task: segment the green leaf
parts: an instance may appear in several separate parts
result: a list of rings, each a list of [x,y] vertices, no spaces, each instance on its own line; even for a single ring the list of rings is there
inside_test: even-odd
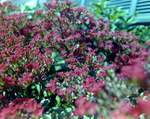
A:
[[[119,17],[119,18],[124,24],[128,24],[127,23],[124,17]]]
[[[56,106],[60,107],[61,105],[60,101],[62,100],[60,98],[57,94],[56,99],[57,103]]]
[[[101,4],[101,10],[104,10],[105,6],[105,3],[103,1]]]
[[[111,20],[112,18],[115,22],[116,19],[116,16],[114,15],[111,15],[109,16]]]
[[[118,15],[118,17],[121,17],[122,16],[122,12],[121,11]]]
[[[40,95],[40,85],[36,84],[35,85],[37,90]]]
[[[127,25],[129,25],[135,22],[135,16],[132,16],[128,18],[127,18],[126,22],[127,20]]]
[[[30,7],[29,6],[25,6],[25,10],[30,10]]]
[[[95,14],[99,14],[100,13],[100,9],[97,8],[95,12],[97,13]]]
[[[47,95],[47,94],[46,90],[43,91],[44,97],[48,96]]]
[[[0,81],[0,85],[4,85],[5,84],[1,79]]]
[[[101,5],[97,4],[94,4],[96,7],[101,8]]]

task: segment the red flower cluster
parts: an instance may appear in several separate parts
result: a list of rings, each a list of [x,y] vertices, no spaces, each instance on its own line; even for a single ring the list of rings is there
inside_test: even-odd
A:
[[[43,113],[44,109],[43,109],[41,104],[37,104],[37,102],[32,99],[28,99],[20,98],[22,99],[17,99],[11,102],[10,102],[9,106],[2,109],[0,113],[0,117],[1,119],[12,118],[32,118],[41,117]]]
[[[149,41],[147,41],[145,46],[137,42],[138,36],[125,31],[110,31],[109,26],[111,25],[109,20],[105,20],[102,18],[95,19],[93,15],[84,7],[74,7],[74,2],[56,0],[44,3],[44,4],[48,10],[41,9],[35,12],[32,20],[28,18],[28,13],[13,13],[17,7],[11,5],[11,2],[0,3],[0,83],[0,109],[0,118],[28,118],[41,117],[43,113],[43,109],[41,104],[37,104],[36,99],[40,102],[46,99],[49,103],[44,108],[52,113],[51,117],[55,117],[55,113],[53,107],[57,107],[61,110],[68,107],[72,107],[77,109],[71,111],[80,116],[87,116],[92,115],[96,117],[125,119],[129,117],[138,118],[143,113],[145,113],[146,119],[149,115],[149,93],[145,95],[144,92],[149,91],[149,78],[150,74],[149,69],[150,57]],[[141,96],[148,96],[147,101],[143,100]],[[129,97],[131,98],[131,102],[127,102]],[[135,108],[130,107],[132,102]],[[140,92],[140,88],[143,88],[143,92]],[[133,103],[135,99],[138,103]],[[25,97],[29,99],[20,98],[22,97]],[[4,101],[7,97],[8,101]]]

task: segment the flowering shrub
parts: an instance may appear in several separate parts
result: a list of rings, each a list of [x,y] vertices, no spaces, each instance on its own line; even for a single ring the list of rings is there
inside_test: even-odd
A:
[[[43,112],[42,106],[41,104],[37,104],[37,102],[32,100],[33,99],[26,99],[22,98],[20,99],[16,98],[14,101],[10,102],[9,106],[7,107],[2,109],[1,112],[0,117],[5,119],[6,118],[34,118],[36,119],[36,117],[41,117]]]
[[[110,22],[101,18],[95,19],[85,7],[75,7],[73,2],[65,1],[55,0],[51,2],[44,3],[47,9],[47,12],[42,9],[35,11],[35,17],[31,21],[25,13],[3,14],[1,11],[0,20],[0,84],[0,96],[1,100],[0,113],[0,118],[38,118],[40,117],[45,118],[51,116],[48,118],[74,118],[78,117],[109,118],[129,118],[127,117],[137,118],[144,113],[146,118],[149,116],[148,111],[143,109],[146,102],[144,98],[149,99],[147,91],[149,91],[149,65],[150,59],[149,44],[147,41],[145,46],[137,42],[138,36],[125,31],[117,31],[113,32],[109,30]],[[3,11],[4,11],[9,7],[13,9],[10,2],[5,2],[0,6],[4,6]],[[123,109],[121,107],[125,105]],[[15,111],[12,113],[12,109]]]

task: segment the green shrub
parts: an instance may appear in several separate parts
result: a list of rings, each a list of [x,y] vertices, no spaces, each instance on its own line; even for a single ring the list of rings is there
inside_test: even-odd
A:
[[[137,20],[136,22],[135,18],[138,13],[133,14],[135,15],[129,16],[128,15],[129,11],[127,10],[122,10],[121,7],[115,7],[117,6],[111,7],[109,7],[108,4],[110,1],[108,0],[99,0],[99,2],[93,2],[91,7],[89,9],[93,12],[95,12],[95,16],[96,18],[100,17],[105,19],[106,20],[110,20],[111,25],[110,28],[113,31],[117,30],[122,31],[120,30],[125,30],[129,32],[133,33],[139,36],[139,37],[138,41],[142,43],[143,43],[149,39],[150,39],[150,26],[144,25],[133,25],[137,23]]]

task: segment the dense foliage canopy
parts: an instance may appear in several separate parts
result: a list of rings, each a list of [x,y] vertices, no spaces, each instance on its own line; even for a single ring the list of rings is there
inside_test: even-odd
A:
[[[146,41],[144,45],[140,44],[137,40],[139,37],[131,33],[124,30],[120,31],[111,31],[110,29],[111,23],[107,20],[100,18],[95,19],[91,12],[86,9],[86,7],[76,7],[74,3],[67,0],[64,3],[59,0],[53,0],[55,1],[44,3],[47,9],[48,10],[40,9],[34,12],[34,19],[29,19],[27,13],[18,13],[19,8],[8,1],[0,4],[0,118],[4,119],[15,118],[57,118],[61,119],[89,117],[92,118],[99,118],[104,119],[108,118],[119,119],[130,119],[139,118],[143,113],[143,117],[148,118],[150,113],[150,97],[149,93],[150,77],[150,42]]]

